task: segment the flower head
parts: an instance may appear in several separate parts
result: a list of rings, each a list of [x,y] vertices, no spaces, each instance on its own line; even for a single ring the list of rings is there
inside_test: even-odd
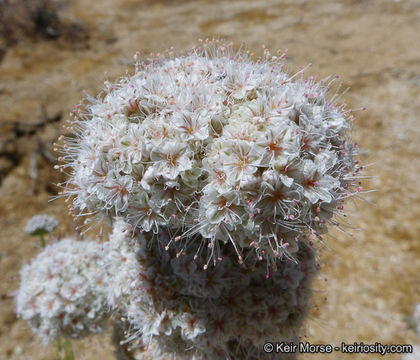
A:
[[[359,169],[354,159],[358,152],[349,139],[350,113],[329,94],[332,82],[327,79],[318,82],[312,77],[304,79],[300,72],[292,76],[284,72],[282,58],[268,57],[255,61],[244,51],[234,53],[229,45],[217,43],[206,43],[183,56],[163,56],[146,63],[137,64],[136,73],[113,85],[108,84],[102,96],[88,101],[74,113],[77,126],[76,138],[65,141],[62,150],[71,174],[63,195],[74,196],[73,207],[89,214],[96,211],[123,218],[138,230],[157,233],[163,229],[169,229],[185,243],[191,240],[204,238],[208,243],[230,243],[240,258],[251,242],[247,240],[252,237],[256,255],[273,260],[284,255],[292,256],[298,247],[290,245],[290,241],[306,232],[317,235],[318,228],[326,229],[331,219],[324,217],[322,227],[316,209],[328,207],[335,214],[343,199],[358,193],[354,189]],[[219,244],[208,255],[217,257]]]
[[[44,235],[53,231],[58,225],[58,221],[54,217],[47,215],[42,214],[38,214],[29,219],[24,228],[25,232],[33,236]]]
[[[24,266],[21,271],[21,282],[15,298],[17,314],[29,323],[34,331],[47,343],[61,335],[72,337],[80,337],[88,333],[96,333],[101,332],[107,311],[106,296],[106,274],[101,265],[102,250],[100,244],[87,241],[77,241],[70,238],[66,238],[58,242],[48,246],[29,264]]]

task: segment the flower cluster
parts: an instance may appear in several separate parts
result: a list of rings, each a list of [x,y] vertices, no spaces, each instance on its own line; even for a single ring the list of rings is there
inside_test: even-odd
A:
[[[114,85],[107,84],[105,91],[96,99],[89,97],[85,106],[78,106],[71,127],[76,137],[65,139],[61,147],[63,168],[70,167],[71,177],[64,186],[63,196],[73,196],[72,210],[82,213],[102,212],[111,216],[121,216],[136,229],[157,234],[161,228],[173,229],[170,246],[180,239],[186,249],[192,240],[200,244],[203,238],[207,243],[207,260],[205,266],[221,257],[221,244],[231,242],[241,263],[244,257],[243,250],[252,248],[256,255],[274,263],[284,255],[290,257],[297,252],[301,234],[309,231],[315,239],[325,233],[333,215],[342,211],[342,201],[361,190],[355,183],[359,169],[354,159],[357,149],[350,141],[348,135],[351,119],[350,112],[337,102],[336,95],[326,97],[334,79],[317,82],[313,77],[305,79],[298,73],[290,77],[283,69],[282,57],[266,57],[255,62],[245,51],[234,53],[229,46],[205,43],[187,55],[176,57],[171,54],[137,64],[136,73]]]
[[[29,264],[24,266],[21,271],[21,282],[15,298],[17,314],[29,323],[35,332],[47,343],[59,336],[78,337],[90,332],[95,333],[100,332],[108,309],[106,294],[106,275],[102,265],[102,248],[100,244],[88,241],[82,242],[70,238],[66,238],[58,242],[48,246]]]
[[[127,332],[125,343],[137,349],[146,349],[152,358],[178,357],[192,359],[269,359],[262,347],[265,342],[297,341],[300,325],[308,312],[311,282],[316,271],[315,252],[311,239],[321,239],[330,226],[339,226],[333,216],[342,214],[344,200],[362,191],[358,181],[357,144],[352,144],[349,137],[352,118],[351,112],[338,102],[338,94],[328,95],[334,79],[303,78],[304,69],[290,77],[284,70],[283,56],[271,56],[267,50],[264,57],[254,61],[247,51],[233,52],[231,46],[206,42],[186,55],[176,56],[171,52],[136,65],[136,72],[115,84],[107,83],[104,91],[96,98],[89,97],[73,111],[74,118],[69,128],[74,134],[69,138],[61,137],[61,170],[69,169],[70,177],[63,185],[62,196],[73,197],[69,212],[75,216],[99,214],[116,219],[109,242],[105,243],[103,257],[99,262],[106,285],[97,289],[99,316],[105,303],[118,312]],[[38,329],[47,317],[35,312],[28,316]],[[56,332],[69,325],[68,321],[48,328]]]
[[[35,236],[40,235],[44,235],[53,231],[58,225],[58,221],[53,217],[48,215],[41,214],[33,216],[31,219],[29,219],[25,226],[24,231],[30,235]]]
[[[193,251],[183,254],[170,250],[164,251],[170,240],[167,230],[155,235],[149,233],[139,234],[133,239],[130,225],[119,219],[115,224],[105,257],[110,277],[110,301],[114,306],[118,304],[118,309],[129,325],[128,342],[146,347],[149,355],[155,358],[177,355],[185,359],[225,359],[237,356],[242,359],[264,359],[262,345],[267,341],[296,341],[301,324],[308,311],[311,282],[316,270],[313,249],[303,244],[296,254],[298,262],[279,260],[270,266],[268,276],[266,262],[250,257],[240,267],[235,260],[235,254],[229,246],[221,249],[224,257],[217,266],[205,270],[199,265],[205,263],[205,258],[195,256]],[[198,247],[192,242],[191,247]]]

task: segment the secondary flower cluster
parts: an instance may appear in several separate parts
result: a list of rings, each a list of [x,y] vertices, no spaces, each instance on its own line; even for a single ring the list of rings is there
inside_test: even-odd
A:
[[[177,242],[187,248],[192,240],[200,244],[205,238],[207,253],[205,266],[223,256],[220,243],[231,243],[241,263],[244,257],[243,250],[251,249],[258,256],[274,263],[284,255],[293,256],[298,250],[298,242],[304,232],[309,231],[315,238],[326,232],[333,214],[342,211],[342,201],[360,191],[355,182],[359,170],[354,160],[357,146],[351,144],[347,134],[350,127],[351,113],[336,103],[336,95],[326,98],[333,80],[316,81],[311,77],[305,80],[297,74],[291,77],[283,71],[282,56],[261,59],[255,62],[244,52],[233,53],[229,46],[205,44],[188,55],[160,57],[137,65],[135,74],[114,85],[109,84],[98,98],[88,98],[88,103],[74,111],[75,119],[70,126],[76,137],[65,139],[61,147],[63,168],[70,167],[71,177],[64,187],[63,196],[74,196],[71,212],[78,210],[82,213],[102,212],[111,216],[121,216],[136,229],[157,234],[162,229],[172,229],[168,246],[172,247]]]
[[[316,270],[313,249],[303,244],[296,254],[298,263],[288,260],[279,260],[270,266],[267,276],[267,262],[257,260],[256,256],[246,259],[242,266],[237,263],[234,251],[229,246],[222,249],[223,259],[217,266],[204,270],[202,266],[205,262],[205,258],[193,256],[199,245],[191,244],[192,250],[184,254],[165,249],[171,239],[166,231],[156,235],[145,233],[132,238],[132,227],[119,219],[116,223],[105,252],[107,270],[110,275],[109,296],[110,303],[119,309],[121,316],[127,320],[129,332],[127,339],[135,349],[138,345],[147,348],[147,358],[166,358],[176,355],[183,359],[223,359],[230,358],[253,359],[264,359],[262,345],[267,341],[297,341],[299,329],[309,307],[310,285]]]
[[[42,214],[38,214],[40,215],[36,215],[29,219],[24,228],[25,232],[31,235],[44,235],[53,231],[58,225],[58,221],[54,217]]]
[[[58,242],[48,246],[29,264],[24,266],[21,271],[21,280],[20,287],[15,297],[17,314],[29,323],[35,332],[47,343],[62,335],[70,337],[79,337],[90,332],[95,333],[100,332],[108,309],[106,293],[106,276],[101,259],[102,255],[101,244],[87,241],[77,241],[70,238],[66,238]]]

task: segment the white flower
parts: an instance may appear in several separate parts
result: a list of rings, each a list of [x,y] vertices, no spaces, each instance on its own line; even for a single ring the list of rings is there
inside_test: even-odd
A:
[[[58,225],[58,221],[53,217],[48,215],[40,214],[41,215],[36,215],[29,219],[24,228],[25,232],[31,235],[47,234],[53,231]]]
[[[128,163],[137,164],[142,162],[143,156],[146,157],[145,141],[144,134],[144,128],[135,124],[129,124],[129,128],[127,134],[123,136],[121,140],[121,144],[125,152]]]
[[[256,141],[257,146],[261,147],[261,163],[268,167],[273,167],[274,161],[277,164],[284,164],[300,155],[299,154],[300,150],[296,135],[294,133],[296,130],[294,126],[287,126],[285,123],[280,126],[270,126],[266,128],[265,134]]]
[[[154,162],[153,167],[155,176],[163,176],[164,178],[172,180],[176,179],[181,172],[192,169],[193,163],[192,158],[191,160],[192,151],[185,146],[181,140],[170,142],[164,143],[161,147],[157,147],[152,150],[150,157],[152,162]]]
[[[319,154],[315,157],[315,161],[308,160],[304,160],[303,165],[303,180],[302,184],[303,188],[303,195],[309,199],[312,204],[314,204],[320,200],[324,201],[328,203],[332,201],[332,190],[333,190],[340,186],[340,181],[327,173],[335,165],[336,159],[335,154],[331,152],[324,152]]]
[[[127,175],[123,176],[119,176],[119,174],[114,171],[110,171],[107,175],[103,183],[99,184],[97,189],[97,193],[98,199],[102,201],[105,205],[103,206],[107,209],[111,209],[115,210],[115,213],[118,214],[128,209],[128,205],[129,195],[133,186],[133,179]]]
[[[206,43],[186,55],[162,57],[148,63],[138,64],[138,70],[134,75],[123,78],[118,84],[107,83],[103,95],[96,99],[88,98],[83,109],[77,110],[75,122],[76,136],[65,141],[62,147],[64,166],[70,169],[70,179],[65,185],[63,196],[73,196],[73,211],[99,212],[122,217],[138,230],[159,232],[166,228],[187,238],[202,235],[208,242],[218,238],[230,243],[237,253],[247,250],[248,237],[256,237],[257,243],[265,249],[262,258],[274,260],[279,249],[270,250],[268,239],[275,239],[278,232],[326,232],[328,223],[323,224],[315,210],[323,204],[332,204],[331,213],[339,215],[337,207],[342,199],[356,194],[358,166],[354,159],[356,153],[349,136],[350,124],[348,111],[328,94],[332,82],[316,82],[313,78],[305,79],[297,74],[291,76],[284,71],[284,64],[276,58],[264,58],[256,62],[243,51],[234,54],[229,46]],[[216,204],[224,197],[231,197],[234,209]],[[281,201],[275,199],[282,192]]]
[[[102,259],[102,246],[98,243],[87,241],[78,241],[66,238],[58,242],[48,246],[28,265],[23,266],[21,273],[21,282],[15,297],[17,314],[29,323],[35,332],[47,343],[60,335],[72,337],[80,337],[90,332],[94,333],[101,332],[104,321],[107,317],[106,287],[107,275],[103,268]]]
[[[244,141],[238,140],[227,140],[223,145],[223,151],[220,157],[221,167],[227,175],[227,181],[233,185],[240,185],[248,180],[257,171],[260,164],[257,154],[254,149],[254,145]]]
[[[261,185],[261,199],[253,206],[256,208],[263,209],[261,210],[264,215],[276,218],[280,216],[284,219],[288,218],[289,215],[297,215],[294,203],[300,202],[299,196],[299,192],[285,185],[280,176],[276,171],[271,170],[264,173],[264,179]]]
[[[238,100],[243,98],[260,85],[261,80],[251,64],[246,64],[242,67],[232,68],[230,73],[225,81],[226,87],[231,94],[233,98]]]
[[[206,329],[200,322],[198,319],[194,318],[194,316],[188,313],[184,313],[176,317],[174,325],[181,328],[181,334],[184,339],[191,340],[204,333],[205,333]]]
[[[208,128],[209,118],[205,114],[195,113],[182,113],[175,118],[174,123],[179,130],[183,139],[187,141],[195,139],[198,140],[204,140],[209,137],[209,132]]]
[[[159,207],[153,200],[149,198],[147,194],[143,192],[140,192],[130,206],[128,210],[128,217],[130,221],[135,227],[139,227],[145,231],[157,231],[159,225],[164,225],[167,223],[165,219],[160,212]]]

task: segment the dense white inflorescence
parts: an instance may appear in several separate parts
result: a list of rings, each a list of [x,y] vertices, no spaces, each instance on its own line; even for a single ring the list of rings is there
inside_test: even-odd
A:
[[[31,219],[29,219],[25,226],[24,231],[30,235],[43,235],[52,232],[58,225],[58,221],[53,217],[48,215],[41,214],[33,216]]]
[[[118,219],[115,224],[106,252],[105,261],[110,276],[109,291],[110,302],[118,309],[127,322],[128,331],[127,340],[133,348],[146,346],[147,352],[146,358],[169,358],[174,355],[184,359],[262,359],[271,357],[263,353],[262,346],[267,341],[297,341],[299,329],[309,307],[310,285],[316,269],[313,249],[303,244],[296,254],[297,263],[286,259],[277,261],[267,276],[267,263],[251,257],[239,265],[231,248],[222,248],[223,259],[217,266],[203,270],[204,257],[196,260],[192,251],[182,255],[164,248],[170,240],[167,231],[157,234],[145,233],[132,237],[131,226]]]
[[[321,240],[328,226],[340,226],[333,216],[342,214],[344,200],[362,191],[358,182],[357,145],[350,142],[352,115],[339,101],[338,94],[328,95],[334,79],[302,78],[303,70],[292,76],[284,71],[283,55],[272,57],[267,50],[264,57],[254,61],[247,51],[233,52],[230,46],[217,42],[203,44],[186,55],[174,56],[172,52],[137,64],[135,74],[122,78],[118,84],[106,83],[106,89],[96,98],[90,97],[73,112],[74,118],[69,128],[74,134],[69,138],[61,138],[62,164],[58,167],[69,172],[70,178],[63,186],[62,195],[73,199],[69,209],[73,216],[99,214],[115,219],[109,242],[105,243],[103,257],[90,267],[100,266],[105,285],[91,288],[99,292],[96,319],[101,318],[105,302],[119,314],[127,335],[124,343],[135,349],[147,349],[147,358],[227,359],[268,359],[277,356],[263,353],[263,343],[297,341],[299,330],[309,308],[310,286],[317,267],[312,240]],[[77,331],[67,327],[71,322],[49,317],[21,300],[17,309],[40,333],[42,325],[46,340],[60,332],[74,335]],[[42,281],[54,290],[39,291],[23,284],[19,296],[24,299],[22,289],[30,289],[36,300],[53,291],[57,300],[57,285]],[[26,268],[22,271],[24,282],[38,284],[37,275]],[[82,313],[68,311],[86,327]]]
[[[58,242],[48,246],[28,265],[24,265],[21,271],[21,282],[15,297],[17,314],[29,323],[35,332],[47,343],[61,336],[76,338],[89,333],[97,333],[102,331],[102,327],[108,310],[106,291],[106,273],[103,268],[102,259],[102,245],[88,241],[77,241],[70,238],[66,238]]]
[[[163,229],[171,229],[169,247],[186,250],[191,242],[200,244],[205,238],[206,260],[205,267],[221,258],[222,245],[230,242],[241,262],[250,248],[256,255],[273,263],[284,256],[295,257],[303,233],[308,232],[315,238],[320,238],[329,224],[336,225],[331,216],[341,212],[343,200],[356,194],[361,189],[356,183],[358,169],[354,157],[358,148],[350,142],[348,135],[352,118],[349,111],[337,102],[337,95],[326,97],[333,80],[316,81],[313,77],[305,79],[299,73],[290,77],[284,70],[283,57],[267,57],[255,61],[245,52],[234,53],[228,45],[204,44],[187,55],[154,58],[147,63],[138,63],[135,74],[113,85],[109,84],[97,99],[89,98],[86,104],[74,111],[75,120],[70,125],[76,136],[63,140],[61,160],[67,163],[61,168],[70,168],[71,177],[64,186],[63,196],[74,196],[71,211],[89,214],[96,212],[122,217],[137,230],[158,234]]]

